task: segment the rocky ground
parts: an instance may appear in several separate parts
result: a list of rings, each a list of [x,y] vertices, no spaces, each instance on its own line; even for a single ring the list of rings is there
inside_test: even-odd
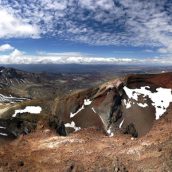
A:
[[[130,89],[135,89],[144,86],[150,86],[146,89],[152,93],[157,93],[156,89],[161,87],[169,89],[172,89],[172,73],[166,73],[157,75],[131,75],[127,77],[121,77],[92,88],[73,92],[61,97],[46,99],[41,98],[39,99],[34,97],[33,100],[25,100],[22,102],[1,102],[0,106],[1,110],[0,115],[0,172],[11,172],[15,171],[20,172],[48,172],[80,172],[84,171],[97,172],[170,172],[172,171],[172,102],[162,116],[156,120],[156,109],[161,107],[153,106],[153,100],[147,96],[139,95],[137,102],[133,97],[131,100],[124,90],[124,86]],[[34,114],[27,113],[19,114],[14,118],[12,115],[16,109],[22,109],[28,106],[39,106],[42,110],[40,114]],[[9,96],[10,91],[3,87],[0,92]],[[12,85],[13,89],[19,90],[18,86]],[[41,88],[40,95],[46,94]],[[126,100],[131,107],[127,108]],[[12,70],[12,74],[16,77],[16,73]],[[7,133],[7,136],[3,136],[2,132]],[[2,92],[4,88],[7,92]],[[146,103],[147,107],[143,107]]]
[[[20,172],[27,171],[31,172],[40,171],[40,172],[47,171],[57,172],[68,171],[75,172],[84,171],[121,172],[129,171],[134,172],[171,172],[172,170],[172,105],[168,110],[169,114],[160,120],[155,122],[151,131],[144,136],[139,138],[133,138],[130,136],[119,133],[112,137],[106,136],[101,132],[92,128],[88,129],[84,129],[78,132],[73,133],[66,137],[58,136],[50,130],[40,123],[36,132],[29,135],[25,135],[21,136],[17,139],[1,145],[0,150],[0,171],[15,171]]]

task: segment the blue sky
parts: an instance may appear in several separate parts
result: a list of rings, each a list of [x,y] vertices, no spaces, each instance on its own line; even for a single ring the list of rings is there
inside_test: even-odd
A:
[[[0,63],[4,63],[8,64],[15,63],[75,63],[86,63],[100,64],[104,63],[117,64],[172,64],[172,0],[166,0],[93,0],[19,0],[0,0]]]

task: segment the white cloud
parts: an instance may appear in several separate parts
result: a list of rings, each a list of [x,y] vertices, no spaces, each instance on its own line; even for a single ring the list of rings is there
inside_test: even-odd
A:
[[[93,57],[77,56],[46,56],[33,56],[25,55],[21,56],[15,56],[15,59],[14,56],[2,56],[1,60],[0,58],[0,63],[3,64],[50,64],[70,64],[74,63],[75,64],[124,64],[122,63],[127,64],[133,61],[131,60],[133,59],[125,58],[111,58],[97,57]]]
[[[28,37],[33,37],[31,38],[38,37],[39,35],[39,30],[37,26],[33,26],[33,25],[27,23],[19,17],[14,16],[13,14],[9,12],[5,9],[0,8],[0,17],[1,15],[0,24],[0,38],[7,38]]]
[[[59,10],[64,10],[67,6],[67,1],[55,0],[57,1],[49,0],[43,0],[45,1],[41,1],[42,7],[43,5],[46,9]]]
[[[15,48],[9,44],[4,44],[0,46],[0,52],[12,50]]]
[[[9,55],[11,58],[22,57],[23,53],[17,49],[16,49]]]
[[[26,54],[21,51],[17,49],[15,49],[8,55],[1,55],[0,58],[0,64],[73,64],[122,64],[168,64],[168,65],[172,64],[172,57],[164,58],[165,57],[158,58],[158,57],[142,59],[130,58],[106,57],[96,57],[89,55],[84,54],[77,52],[70,52],[56,53],[52,53],[40,52],[36,55],[32,55]]]
[[[66,57],[70,56],[79,57],[77,56],[82,56],[84,55],[79,52],[63,52],[59,53],[55,52],[50,52],[48,53],[43,51],[39,51],[37,54],[41,56],[43,55],[44,56],[64,56],[62,57],[68,56]]]
[[[8,52],[10,53],[5,55],[0,55],[0,64],[51,64],[100,64],[168,64],[168,65],[172,64],[172,58],[171,56],[165,57],[167,58],[161,57],[147,58],[142,59],[138,59],[130,57],[118,58],[120,57],[96,57],[90,54],[85,54],[78,52],[60,52],[62,53],[56,52],[38,52],[34,55],[31,55],[21,51],[12,46],[8,44],[5,44],[0,46],[0,50],[12,50]]]
[[[113,10],[114,4],[113,0],[97,0],[99,1],[95,0],[79,0],[79,3],[83,9],[84,8],[90,9],[95,11],[97,8],[100,8],[104,10]]]
[[[166,54],[170,53],[171,55],[172,51],[172,40],[171,39],[167,37],[168,38],[164,38],[165,40],[163,47],[158,49],[158,52],[161,53]]]
[[[134,59],[128,58],[119,58],[111,57],[107,58],[103,57],[98,57],[88,56],[78,52],[72,52],[54,53],[38,52],[38,54],[36,55],[28,55],[17,49],[14,49],[12,52],[7,55],[1,55],[0,58],[0,64],[45,64],[49,63],[56,64],[69,64],[73,63],[78,64],[124,64],[122,63],[127,64],[133,62]]]
[[[110,0],[46,0],[28,0],[23,3],[16,0],[11,1],[7,0],[3,2],[0,0],[0,16],[2,16],[0,22],[0,38],[21,37],[37,37],[46,35],[69,40],[95,45],[109,45],[142,46],[147,46],[156,47],[159,53],[172,53],[172,16],[171,12],[172,8],[172,4],[170,1],[154,0],[153,1],[147,0],[143,1],[129,0],[122,0],[118,1]],[[166,9],[163,7],[166,6]]]

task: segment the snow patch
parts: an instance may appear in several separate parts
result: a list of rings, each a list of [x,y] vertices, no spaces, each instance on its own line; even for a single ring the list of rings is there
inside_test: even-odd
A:
[[[72,128],[76,131],[78,131],[82,128],[78,127],[77,128],[74,121],[73,121],[70,122],[72,123],[66,123],[65,126],[66,127]]]
[[[87,106],[91,104],[93,102],[89,100],[91,99],[84,99],[84,102],[82,106],[80,106],[82,107],[78,109],[77,112],[73,113],[71,111],[70,116],[70,118],[72,118],[85,108],[85,106]]]
[[[158,120],[166,111],[168,107],[172,101],[172,89],[162,88],[161,87],[156,89],[156,92],[153,92],[153,93],[149,90],[145,88],[150,88],[149,86],[145,86],[140,88],[141,89],[130,89],[125,86],[124,89],[129,99],[133,99],[137,101],[138,101],[139,94],[140,95],[144,95],[144,97],[148,96],[152,101],[153,103],[151,104],[155,107],[156,115],[156,120]],[[147,105],[143,104],[145,105],[140,105],[145,107]]]
[[[0,129],[6,129],[6,127],[0,126]]]
[[[126,108],[127,109],[131,108],[132,104],[135,104],[135,102],[131,102],[129,99],[128,102],[125,98],[124,101],[123,101]],[[143,108],[147,107],[148,105],[145,103],[137,103],[137,105]]]
[[[131,101],[126,101],[124,98],[124,103],[126,107],[126,109],[129,109],[131,106]]]
[[[84,99],[84,105],[87,106],[91,104],[93,102],[89,100],[91,99]]]
[[[137,105],[144,108],[148,106],[146,103],[142,104],[143,103],[137,103]]]
[[[113,137],[114,135],[114,134],[111,130],[111,129],[110,127],[107,131],[107,135],[108,133],[109,137]]]
[[[24,107],[26,108],[24,109],[15,110],[15,113],[11,116],[13,117],[17,117],[15,116],[19,113],[27,113],[36,114],[40,114],[42,110],[43,109],[39,106],[26,106],[28,107]]]

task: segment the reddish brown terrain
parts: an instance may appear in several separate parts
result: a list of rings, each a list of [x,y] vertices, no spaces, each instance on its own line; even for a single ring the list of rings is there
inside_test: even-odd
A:
[[[0,149],[0,171],[35,172],[45,172],[49,171],[56,172],[80,172],[84,171],[101,172],[171,172],[172,170],[172,102],[165,113],[157,120],[155,120],[155,110],[152,106],[148,97],[145,101],[151,106],[144,108],[134,105],[129,110],[123,105],[123,100],[127,98],[122,88],[125,85],[131,88],[138,88],[142,86],[150,86],[150,91],[160,87],[172,89],[172,82],[171,84],[172,73],[157,75],[133,75],[126,78],[122,78],[114,80],[92,89],[77,92],[61,98],[57,98],[52,105],[52,115],[50,119],[50,125],[44,120],[37,123],[37,129],[33,132],[27,135],[20,135],[17,139],[2,141]],[[75,132],[65,124],[73,122],[74,121],[77,127],[81,127],[81,130]],[[76,113],[82,106],[84,99],[90,99],[92,103],[84,106],[84,109]],[[119,95],[121,97],[122,103],[115,103]],[[123,118],[125,121],[121,128],[118,127]],[[109,127],[113,132],[113,136],[108,134]],[[73,117],[70,116],[70,112],[77,114]],[[131,121],[134,127],[130,128]],[[143,101],[141,95],[139,102]],[[94,108],[95,112],[90,109]],[[68,135],[66,136],[58,136],[61,135]]]
[[[115,171],[132,171],[168,172],[172,171],[172,106],[170,106],[168,115],[167,115],[162,119],[156,122],[149,133],[141,138],[131,139],[131,136],[118,134],[111,138],[93,129],[85,129],[66,137],[58,136],[47,129],[41,130],[26,136],[23,136],[11,142],[0,147],[0,154],[1,158],[0,161],[1,171],[48,171],[56,172],[57,171]]]
[[[162,73],[158,75],[156,74],[148,74],[150,75],[141,74],[143,75],[139,74],[141,75],[135,74],[137,75],[132,75],[128,76],[126,80],[127,80],[129,86],[130,85],[132,84],[130,83],[140,84],[138,83],[149,84],[147,83],[151,84],[165,88],[172,88],[172,74],[170,73]]]

